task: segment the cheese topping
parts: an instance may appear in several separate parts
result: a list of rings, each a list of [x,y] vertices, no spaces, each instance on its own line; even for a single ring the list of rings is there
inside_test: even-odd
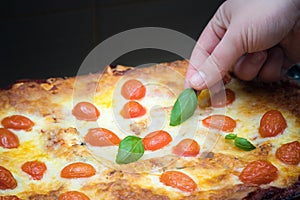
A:
[[[101,76],[91,75],[63,80],[59,79],[38,85],[33,83],[35,90],[29,87],[30,83],[21,83],[14,85],[11,91],[1,91],[2,107],[0,114],[0,120],[8,116],[17,114],[26,116],[35,123],[31,131],[21,130],[11,130],[19,137],[20,147],[12,149],[7,149],[0,146],[0,164],[12,173],[18,184],[15,189],[0,190],[0,195],[16,195],[20,198],[27,198],[38,194],[49,195],[52,190],[52,195],[74,190],[83,192],[91,199],[117,199],[119,195],[126,195],[121,191],[134,190],[133,194],[127,198],[138,199],[142,196],[154,196],[161,198],[179,199],[191,195],[199,195],[197,199],[206,199],[212,195],[224,195],[228,197],[235,195],[233,190],[229,189],[243,184],[238,176],[248,163],[259,159],[271,162],[279,171],[278,179],[260,187],[286,187],[297,181],[300,173],[300,165],[286,165],[276,158],[275,153],[280,146],[286,143],[300,140],[299,132],[300,122],[297,116],[279,103],[272,102],[273,95],[272,91],[266,91],[260,88],[256,91],[249,90],[246,85],[234,79],[227,85],[235,94],[235,100],[227,106],[219,108],[213,108],[207,102],[207,97],[199,96],[199,101],[206,99],[206,103],[198,107],[193,116],[179,126],[169,126],[170,112],[179,94],[183,89],[184,74],[188,63],[180,62],[178,64],[161,64],[151,68],[134,70],[122,76],[116,76],[105,74]],[[152,131],[163,130],[172,135],[172,141],[164,147],[155,151],[146,151],[139,161],[125,165],[117,165],[115,161],[118,149],[117,145],[101,147],[93,146],[83,140],[89,129],[99,127],[107,129],[115,133],[120,139],[133,135],[143,138]],[[123,106],[128,100],[121,95],[121,88],[125,80],[136,79],[145,84],[146,92],[145,96],[137,101],[146,109],[146,113],[141,117],[125,119],[120,114]],[[204,126],[202,120],[207,117],[216,114],[230,116],[237,123],[232,133],[247,139],[257,148],[249,152],[239,149],[230,141],[224,139],[228,132],[222,131]],[[286,120],[287,128],[279,135],[269,138],[262,138],[259,134],[260,119],[264,113],[272,109],[280,111]],[[160,183],[160,177],[163,172],[172,170],[179,171],[191,177],[197,185],[197,189],[194,194]],[[96,174],[86,178],[62,178],[59,173],[67,165],[76,162],[90,163],[96,170]],[[72,114],[72,110],[76,103],[86,101],[91,103],[101,112],[97,120],[91,121],[78,120]],[[194,157],[179,157],[173,154],[173,147],[185,138],[194,139],[200,146],[200,154]],[[34,180],[20,168],[24,162],[36,160],[44,162],[47,167],[46,172],[41,180]],[[254,188],[249,186],[244,192],[252,192]]]

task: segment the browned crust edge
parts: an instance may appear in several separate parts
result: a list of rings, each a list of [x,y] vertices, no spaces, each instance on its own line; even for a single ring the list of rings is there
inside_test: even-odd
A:
[[[266,189],[262,189],[260,188],[248,194],[243,200],[290,200],[295,199],[295,200],[300,198],[300,177],[299,177],[297,182],[296,182],[292,185],[289,187],[285,188],[271,187]]]
[[[300,197],[300,177],[299,177],[297,182],[296,182],[292,185],[286,188],[271,187],[266,189],[259,188],[254,191],[250,193],[245,197],[244,196],[243,200],[261,200],[259,199],[268,200],[286,200],[299,199]],[[2,90],[7,90],[11,89],[14,84],[28,82],[34,82],[38,84],[44,83],[48,83],[47,82],[48,79],[20,79],[22,80],[18,80],[4,88],[0,88],[0,92]],[[300,88],[300,84],[292,80],[284,79],[283,81],[286,85],[295,87]],[[51,197],[53,196],[52,192],[48,193]],[[119,76],[124,74],[113,74],[117,76]],[[71,77],[63,77],[63,79],[66,79]],[[38,194],[37,197],[41,197]],[[111,68],[115,68],[114,66]],[[41,199],[44,199],[44,195],[43,198]]]

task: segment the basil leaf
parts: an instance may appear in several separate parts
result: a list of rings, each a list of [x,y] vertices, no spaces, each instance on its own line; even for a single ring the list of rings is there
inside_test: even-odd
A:
[[[250,143],[247,139],[239,137],[236,137],[234,141],[235,146],[246,151],[250,151],[256,148],[253,144]]]
[[[182,123],[194,114],[195,111],[197,106],[197,96],[195,90],[191,88],[187,88],[180,94],[173,107],[171,113],[170,122],[170,126],[174,126],[178,125]]]
[[[142,138],[141,138],[134,136],[127,136],[120,142],[117,155],[116,158],[116,163],[121,164],[126,164],[137,161],[139,159],[143,156],[144,152],[144,147],[142,142]]]
[[[231,140],[236,138],[237,136],[237,134],[227,134],[225,137],[225,139],[227,139]]]

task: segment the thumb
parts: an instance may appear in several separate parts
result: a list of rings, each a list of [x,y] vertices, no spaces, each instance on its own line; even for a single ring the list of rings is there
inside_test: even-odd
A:
[[[243,45],[240,35],[231,31],[229,27],[223,37],[215,47],[209,56],[199,65],[199,62],[197,62],[197,58],[192,56],[190,61],[190,65],[193,66],[194,71],[193,75],[189,78],[189,85],[194,88],[198,90],[202,90],[202,89],[211,87],[217,83],[218,81],[222,80],[223,76],[227,73],[236,62],[245,52],[242,43]]]

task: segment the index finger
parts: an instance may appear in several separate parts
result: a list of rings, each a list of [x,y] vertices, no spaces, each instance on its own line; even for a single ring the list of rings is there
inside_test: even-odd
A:
[[[193,87],[196,89],[201,89],[205,86],[203,85],[199,87],[194,87],[198,84],[191,84],[191,78],[192,78],[194,74],[199,73],[199,69],[201,69],[202,64],[208,59],[210,55],[218,44],[225,33],[225,29],[220,26],[214,26],[213,23],[213,19],[212,19],[205,28],[199,38],[194,48],[190,59],[185,81],[185,87]],[[203,84],[206,80],[202,80]]]

